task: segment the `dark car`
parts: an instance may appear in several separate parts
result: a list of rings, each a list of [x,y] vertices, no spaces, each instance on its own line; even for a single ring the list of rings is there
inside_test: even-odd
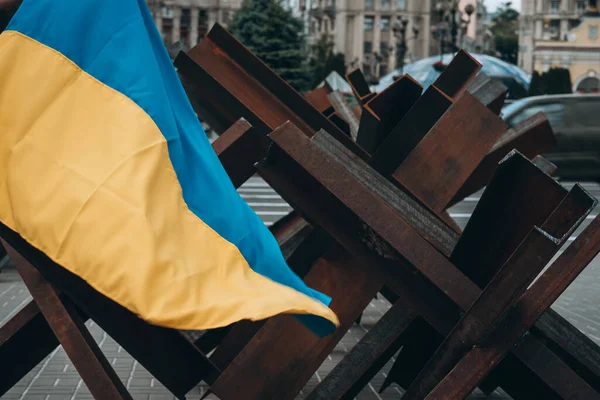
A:
[[[513,126],[541,111],[545,113],[557,139],[557,143],[544,157],[559,167],[554,176],[567,179],[600,181],[600,95],[578,94],[571,95],[555,95],[531,97],[516,101],[504,107],[502,111],[502,116],[509,125]]]

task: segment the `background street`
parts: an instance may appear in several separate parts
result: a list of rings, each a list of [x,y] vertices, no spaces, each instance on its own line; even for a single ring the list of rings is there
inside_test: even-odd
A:
[[[92,399],[91,395],[70,362],[63,350],[59,348],[1,399],[61,400],[66,399]],[[600,344],[600,268],[600,258],[596,258],[554,305],[555,309],[598,344]],[[95,339],[135,399],[146,400],[173,399],[172,395],[95,324],[88,323]],[[381,298],[373,301],[365,312],[361,326],[354,325],[303,390],[302,395],[308,394],[312,389],[360,339],[389,308],[389,304]],[[291,208],[260,178],[253,178],[238,191],[268,226],[288,213]],[[0,272],[0,326],[29,301],[30,297],[25,287],[14,270],[9,269]],[[391,362],[378,375],[357,398],[361,400],[380,399],[398,399],[401,392],[394,384],[382,393],[377,393]],[[451,209],[451,215],[461,227],[465,226],[480,196],[474,195]],[[586,182],[583,187],[600,200],[600,185]],[[488,397],[475,392],[470,398],[508,399],[504,393],[496,393]],[[207,387],[199,387],[195,392],[189,394],[188,399],[200,399]],[[575,233],[574,238],[596,215],[600,208],[596,209]],[[569,189],[573,184],[563,183]],[[217,399],[214,395],[207,399]]]

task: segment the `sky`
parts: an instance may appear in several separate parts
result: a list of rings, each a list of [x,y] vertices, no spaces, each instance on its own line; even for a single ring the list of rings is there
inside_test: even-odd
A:
[[[484,2],[487,7],[489,12],[491,12],[495,11],[498,6],[499,5],[506,2],[508,0],[485,0]],[[512,7],[520,11],[521,5],[521,0],[512,0]]]

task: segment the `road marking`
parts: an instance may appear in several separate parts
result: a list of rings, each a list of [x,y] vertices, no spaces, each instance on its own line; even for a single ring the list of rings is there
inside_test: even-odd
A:
[[[238,189],[238,192],[245,193],[274,193],[275,191],[271,188],[246,188],[242,187]]]
[[[247,182],[241,186],[241,188],[248,187],[270,187],[266,182],[262,182],[259,181],[255,182]]]
[[[292,208],[286,203],[262,203],[248,202],[248,205],[252,207],[272,207],[274,208],[281,207]]]
[[[256,214],[260,216],[285,216],[289,214],[288,210],[284,212],[280,211],[257,211]]]
[[[450,217],[455,218],[470,218],[472,214],[470,213],[450,213]]]
[[[249,195],[241,194],[241,197],[245,199],[247,198],[266,199],[275,199],[282,200],[280,196],[278,195]]]

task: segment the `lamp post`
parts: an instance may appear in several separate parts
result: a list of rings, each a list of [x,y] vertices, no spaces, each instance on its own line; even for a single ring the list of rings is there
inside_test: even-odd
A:
[[[409,23],[408,19],[404,18],[396,21],[393,28],[394,35],[396,39],[396,68],[400,68],[400,73],[402,76],[405,63],[405,59],[408,47],[407,46],[407,40],[415,39],[418,37],[420,30],[419,26],[417,24],[413,24],[413,36],[407,39],[406,35],[407,31],[407,27]]]
[[[471,4],[466,5],[463,11],[467,16],[466,20],[462,18],[462,13],[460,12],[458,0],[439,0],[436,4],[435,8],[439,18],[439,24],[433,30],[433,32],[440,42],[440,57],[442,57],[446,48],[454,54],[460,46],[457,43],[459,28],[464,36],[466,30],[471,21],[472,14],[475,12],[475,7]]]

